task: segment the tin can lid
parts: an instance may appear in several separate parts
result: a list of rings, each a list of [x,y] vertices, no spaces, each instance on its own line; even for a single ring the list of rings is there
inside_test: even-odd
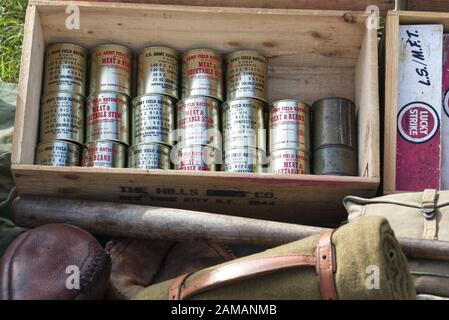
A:
[[[257,98],[251,97],[237,97],[239,98],[234,98],[227,100],[223,103],[223,106],[228,105],[231,103],[244,100],[250,100],[251,102],[252,103],[261,105],[263,107],[267,104],[265,101]]]
[[[323,101],[328,100],[337,100],[346,101],[355,106],[354,102],[351,100],[347,98],[343,97],[334,96],[330,96],[328,97],[324,97],[317,100],[313,102],[312,107],[316,104]]]
[[[66,97],[70,96],[77,100],[80,103],[84,103],[85,97],[75,92],[71,91],[51,91],[53,92],[48,92],[41,97],[41,102],[51,97],[62,96]]]
[[[128,47],[124,45],[113,43],[106,43],[104,44],[100,44],[95,46],[92,50],[92,52],[93,52],[100,49],[104,48],[108,48],[112,47],[119,48],[123,50],[128,52],[132,59],[132,50]]]
[[[185,103],[185,101],[190,100],[195,100],[202,99],[207,100],[213,103],[219,104],[222,103],[222,102],[214,97],[208,96],[202,96],[199,95],[195,96],[190,96],[180,99],[177,103],[177,105]]]
[[[88,51],[88,49],[84,47],[77,44],[71,43],[54,43],[52,44],[51,44],[46,47],[46,51],[47,51],[52,48],[60,46],[71,46],[75,47],[80,50],[84,52],[86,54]]]
[[[299,105],[302,105],[307,108],[309,108],[311,107],[307,104],[299,100],[293,99],[282,99],[274,102],[270,105],[270,107],[274,107],[275,105],[276,104],[284,102],[291,102],[295,103]]]
[[[247,50],[241,50],[233,52],[229,54],[225,57],[226,61],[227,61],[233,57],[233,56],[241,54],[248,54],[252,55],[257,56],[260,58],[261,58],[267,62],[268,58],[261,53],[261,52],[255,50],[251,50],[249,49]]]
[[[184,52],[183,52],[181,56],[184,57],[189,54],[196,52],[211,52],[221,57],[221,54],[217,51],[213,49],[207,48],[194,48],[196,49],[191,49]]]
[[[142,143],[135,144],[129,147],[128,150],[131,151],[139,147],[146,146],[154,146],[161,149],[164,149],[169,152],[172,148],[171,147],[161,143],[155,142],[140,142]]]
[[[168,95],[162,94],[151,93],[147,94],[144,94],[137,96],[132,99],[131,104],[133,105],[138,101],[144,98],[152,98],[150,97],[159,98],[162,100],[169,100],[172,104],[176,104],[176,102],[174,98]]]
[[[119,92],[111,91],[98,91],[90,94],[86,99],[86,101],[92,100],[95,97],[102,96],[100,95],[108,96],[110,96],[108,97],[116,95],[114,96],[120,97],[127,101],[127,103],[129,103],[130,97],[127,95]]]
[[[111,143],[115,145],[120,147],[121,148],[127,149],[129,147],[128,144],[125,143],[121,141],[115,140],[93,140],[85,143],[83,147],[85,148],[98,143]]]
[[[139,56],[148,50],[164,50],[171,51],[176,58],[179,58],[179,54],[178,50],[175,49],[170,47],[164,46],[147,46],[137,51],[137,55]]]
[[[37,148],[41,147],[39,146],[50,145],[54,145],[55,143],[59,143],[66,144],[75,148],[80,149],[80,146],[77,144],[73,142],[65,140],[53,139],[55,140],[44,141],[37,144]]]

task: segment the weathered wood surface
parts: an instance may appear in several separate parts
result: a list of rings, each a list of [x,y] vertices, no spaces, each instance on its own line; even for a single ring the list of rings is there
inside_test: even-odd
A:
[[[153,4],[187,5],[192,6],[232,7],[265,8],[294,9],[336,10],[363,11],[369,6],[374,5],[378,6],[381,12],[384,13],[395,8],[395,0],[95,0],[99,2],[121,2],[130,3]],[[77,1],[84,1],[82,0],[74,0]]]
[[[112,236],[151,239],[163,239],[180,241],[187,240],[207,240],[227,243],[269,245],[275,246],[295,241],[322,232],[325,228],[298,225],[220,215],[194,211],[94,201],[64,199],[30,196],[21,196],[13,202],[13,219],[19,226],[32,227],[50,223],[67,223],[75,225],[96,234],[100,234]],[[449,242],[408,239],[398,239],[406,255],[415,258],[426,258],[444,260],[449,260]]]

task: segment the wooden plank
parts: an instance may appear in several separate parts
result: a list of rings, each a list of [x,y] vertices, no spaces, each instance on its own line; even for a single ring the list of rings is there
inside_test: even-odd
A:
[[[407,10],[414,11],[423,11],[444,12],[449,12],[449,2],[446,0],[407,0]]]
[[[98,168],[64,167],[54,168],[42,166],[14,165],[13,170],[19,194],[33,194],[127,202],[196,210],[279,221],[288,221],[294,223],[317,224],[336,224],[345,219],[346,215],[341,203],[344,196],[349,194],[367,197],[374,196],[379,182],[378,178],[343,177],[307,175],[299,176],[287,176],[268,174],[233,174],[222,172],[183,172],[171,170],[105,169]]]
[[[397,14],[393,12],[390,12],[387,17],[386,28],[386,49],[385,98],[384,151],[383,171],[384,169],[383,190],[384,193],[391,193],[395,188],[396,164],[396,137],[397,133],[396,120],[397,97],[398,61],[398,44],[399,22],[399,18]]]
[[[35,6],[29,6],[27,10],[25,24],[25,31],[23,43],[22,56],[18,90],[12,152],[11,163],[23,163],[30,164],[34,163],[34,152],[38,131],[39,104],[40,98],[43,69],[44,53],[45,48],[41,26],[37,10]]]
[[[358,143],[359,149],[358,153],[359,157],[358,161],[359,165],[359,175],[366,177],[380,177],[380,157],[379,128],[380,124],[379,115],[379,99],[378,76],[378,51],[377,46],[378,42],[376,29],[367,29],[361,49],[358,63],[356,67],[355,82],[355,102],[358,109]]]
[[[136,50],[151,44],[167,45],[182,51],[193,48],[208,47],[227,53],[244,48],[258,50],[268,57],[272,66],[305,67],[355,67],[363,38],[365,17],[361,13],[348,14],[343,11],[318,11],[244,8],[220,8],[181,6],[174,6],[109,3],[79,3],[82,19],[82,29],[66,31],[65,24],[66,15],[65,10],[67,3],[58,1],[41,1],[33,1],[40,4],[39,10],[46,42],[59,42],[69,39],[85,46],[90,47],[106,41],[122,43]],[[101,15],[108,19],[97,19]]]
[[[339,96],[354,100],[354,83],[355,73],[354,68],[311,67],[301,67],[297,68],[291,67],[272,67],[269,62],[268,94],[270,101],[274,101],[287,98],[296,98],[310,105],[315,101],[321,97]]]
[[[395,8],[395,0],[323,0],[319,1],[315,0],[96,0],[99,2],[118,2],[135,3],[158,4],[183,5],[196,6],[230,7],[267,8],[298,9],[333,10],[365,11],[368,6],[373,5],[378,6],[381,12],[384,13]]]

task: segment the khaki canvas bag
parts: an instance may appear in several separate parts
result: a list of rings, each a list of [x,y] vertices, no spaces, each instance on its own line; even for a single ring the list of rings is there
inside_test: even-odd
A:
[[[367,199],[351,196],[344,197],[344,205],[348,212],[351,221],[363,216],[381,216],[386,217],[394,231],[396,236],[406,238],[424,239],[445,241],[449,241],[449,191],[424,190],[424,192],[416,193],[406,193],[389,195],[371,199]],[[409,268],[414,280],[417,293],[442,297],[449,297],[449,261],[426,260],[420,259],[409,259]]]
[[[417,193],[406,193],[389,195],[370,199],[366,199],[353,196],[348,196],[344,198],[344,205],[349,215],[349,220],[353,220],[362,216],[382,216],[387,218],[397,237],[449,241],[449,191],[440,191],[428,189],[423,192]]]

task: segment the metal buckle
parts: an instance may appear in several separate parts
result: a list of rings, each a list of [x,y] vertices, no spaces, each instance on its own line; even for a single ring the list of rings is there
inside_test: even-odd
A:
[[[423,215],[426,219],[430,219],[429,220],[434,218],[436,212],[435,208],[422,208],[421,211]]]

